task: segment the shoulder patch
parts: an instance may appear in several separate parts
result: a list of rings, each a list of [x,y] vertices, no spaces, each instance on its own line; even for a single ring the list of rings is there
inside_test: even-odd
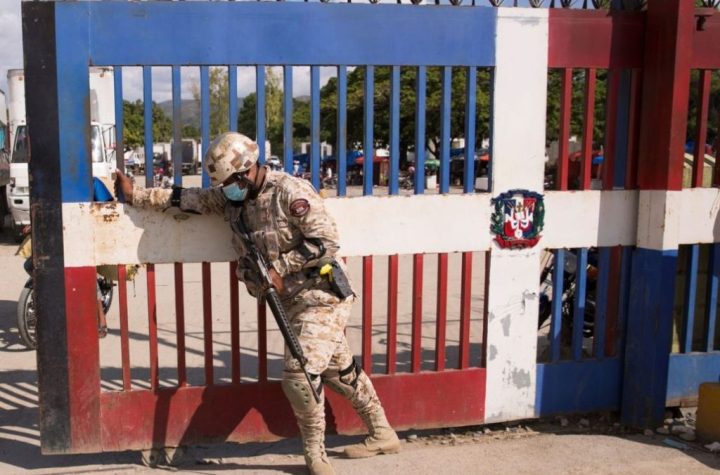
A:
[[[297,217],[303,217],[308,213],[310,209],[310,205],[307,199],[296,199],[290,204],[289,209],[292,216]]]

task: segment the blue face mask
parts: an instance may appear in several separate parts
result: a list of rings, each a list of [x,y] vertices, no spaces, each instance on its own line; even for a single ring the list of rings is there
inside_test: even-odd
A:
[[[240,188],[237,183],[232,183],[232,184],[222,187],[222,190],[227,199],[233,201],[243,201],[246,197],[248,192],[248,188]]]

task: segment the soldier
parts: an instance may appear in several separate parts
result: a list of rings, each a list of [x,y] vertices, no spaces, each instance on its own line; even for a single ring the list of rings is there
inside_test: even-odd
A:
[[[221,215],[232,224],[242,218],[253,242],[271,265],[270,278],[282,299],[292,327],[307,358],[306,368],[313,382],[312,389],[299,364],[286,349],[282,388],[293,409],[301,433],[306,463],[311,474],[333,474],[334,470],[327,457],[324,444],[325,421],[323,383],[346,398],[369,429],[369,436],[361,443],[346,447],[345,456],[352,458],[362,458],[384,453],[397,453],[400,448],[399,438],[388,422],[370,379],[355,362],[345,337],[344,331],[355,296],[340,299],[333,291],[327,279],[310,278],[319,264],[334,258],[339,248],[339,240],[335,222],[325,209],[323,201],[309,182],[258,164],[258,144],[240,133],[229,132],[221,135],[212,142],[203,161],[213,186],[207,189],[136,189],[125,175],[118,171],[116,185],[128,204],[141,208],[164,209],[174,206],[186,211]],[[258,278],[240,237],[234,233],[232,243],[238,255],[237,278],[244,282],[251,296],[259,295]],[[311,396],[313,389],[321,394],[319,404]],[[344,266],[341,260],[337,262],[343,272]]]

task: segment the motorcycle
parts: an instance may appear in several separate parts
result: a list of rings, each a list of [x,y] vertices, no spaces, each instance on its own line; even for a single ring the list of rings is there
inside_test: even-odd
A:
[[[36,310],[34,295],[33,266],[32,260],[31,239],[30,229],[29,226],[23,230],[24,238],[16,254],[26,258],[24,265],[25,270],[29,276],[21,292],[17,306],[17,324],[20,336],[23,343],[28,349],[37,349],[37,328],[38,316]],[[100,292],[100,298],[104,313],[107,314],[113,299],[113,282],[98,274],[97,277],[97,285]]]
[[[585,305],[582,334],[585,339],[594,336],[594,327],[597,299],[597,273],[598,257],[596,248],[590,248],[588,252],[588,264],[586,269],[578,269],[578,257],[574,251],[570,250],[566,252],[563,267],[561,315],[561,339],[563,347],[571,344],[574,323],[575,297],[577,289],[578,272],[587,272],[586,280]],[[545,260],[540,279],[541,289],[539,303],[539,313],[538,328],[543,327],[552,315],[553,299],[552,285],[548,282],[555,268],[554,256],[550,253]]]

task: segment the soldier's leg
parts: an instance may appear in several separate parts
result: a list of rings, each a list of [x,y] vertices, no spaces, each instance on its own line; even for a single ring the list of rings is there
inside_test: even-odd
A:
[[[328,368],[322,375],[322,379],[325,384],[349,400],[356,412],[366,425],[369,431],[369,435],[362,443],[349,446],[345,448],[345,455],[350,458],[361,458],[381,454],[397,453],[400,449],[400,441],[388,421],[381,403],[370,379],[355,361],[343,334],[342,340],[338,345]]]
[[[342,338],[345,321],[342,313],[338,313],[335,306],[340,302],[329,294],[321,291],[309,291],[304,297],[303,301],[291,306],[288,310],[292,326],[307,359],[306,369],[311,374],[316,390],[322,391],[321,374],[326,371],[335,349]],[[285,350],[285,370],[283,374],[282,388],[292,407],[297,420],[301,435],[306,463],[311,474],[330,474],[335,473],[326,455],[324,441],[325,424],[324,405],[324,394],[321,393],[320,403],[316,403],[312,395],[312,389],[306,379],[298,362]]]

